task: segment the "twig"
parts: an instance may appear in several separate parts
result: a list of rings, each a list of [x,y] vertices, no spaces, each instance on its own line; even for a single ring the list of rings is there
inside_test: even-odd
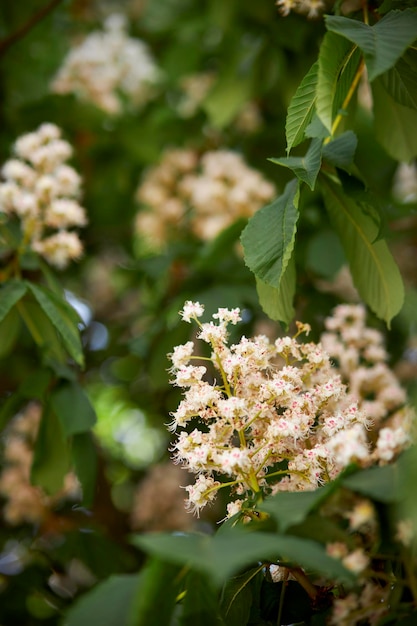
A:
[[[10,47],[25,36],[31,29],[51,12],[63,0],[51,0],[47,5],[31,16],[27,22],[25,23],[13,33],[1,41],[0,42],[0,55],[5,54]]]

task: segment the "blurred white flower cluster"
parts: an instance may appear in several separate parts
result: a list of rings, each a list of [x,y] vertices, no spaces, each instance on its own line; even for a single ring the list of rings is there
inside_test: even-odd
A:
[[[249,217],[275,196],[276,189],[262,174],[247,165],[240,154],[224,149],[205,152],[200,156],[192,150],[172,149],[165,152],[159,164],[146,172],[144,178],[137,191],[137,200],[145,207],[138,214],[136,220],[136,230],[139,236],[156,249],[160,248],[173,237],[191,232],[200,239],[206,241],[211,240],[240,217]]]
[[[395,173],[393,183],[393,195],[398,202],[405,203],[413,203],[417,201],[417,165],[414,161],[410,163],[400,163]]]
[[[103,31],[92,32],[81,44],[70,50],[51,85],[52,91],[61,94],[73,93],[111,114],[121,113],[126,107],[140,108],[154,96],[156,84],[160,81],[160,72],[146,44],[140,39],[129,37],[126,31],[127,25],[124,15],[112,14],[105,22]]]
[[[31,484],[31,470],[33,459],[33,447],[39,428],[41,417],[41,408],[39,404],[31,403],[18,415],[14,418],[6,432],[3,457],[4,468],[0,476],[0,494],[5,500],[3,511],[5,521],[12,526],[27,523],[40,524],[46,522],[54,508],[62,501],[68,499],[75,499],[80,497],[80,487],[77,479],[73,473],[66,474],[63,488],[57,493],[53,495],[48,495],[39,487]]]
[[[297,491],[313,489],[334,478],[350,463],[355,462],[362,466],[389,461],[410,442],[410,414],[398,408],[404,401],[404,394],[389,375],[384,362],[386,356],[379,333],[360,325],[352,325],[349,320],[364,320],[363,308],[337,309],[334,316],[327,321],[330,330],[325,343],[339,345],[338,355],[340,367],[334,366],[329,355],[320,343],[297,341],[300,335],[309,331],[309,326],[297,322],[298,332],[294,337],[279,338],[273,343],[262,334],[250,340],[243,336],[237,344],[228,346],[228,325],[237,323],[241,320],[239,310],[219,309],[210,322],[200,323],[205,308],[198,303],[186,302],[181,314],[184,321],[195,321],[200,329],[197,338],[210,345],[211,356],[195,355],[193,341],[175,347],[171,356],[173,378],[172,383],[184,389],[184,397],[172,416],[171,431],[181,430],[172,448],[175,460],[197,476],[195,484],[186,487],[188,494],[188,508],[196,512],[215,497],[219,488],[230,486],[233,500],[228,506],[229,517],[239,511],[247,498],[279,491]],[[380,387],[375,405],[368,402],[365,381],[353,379],[351,368],[347,377],[343,356],[346,349],[348,363],[353,362],[352,346],[342,342],[354,339],[358,366],[363,354],[369,363],[369,384],[372,391],[377,389],[376,379],[386,387],[389,380],[389,398]],[[396,415],[389,427],[379,428],[382,422],[395,409]],[[353,392],[344,384],[342,377],[352,380]],[[217,480],[217,475],[226,475],[231,479],[222,483]],[[378,421],[378,430],[370,432],[373,421]],[[190,422],[195,426],[190,433],[184,429]]]
[[[52,265],[58,268],[65,268],[71,260],[77,259],[82,255],[83,247],[77,233],[68,228],[85,226],[87,222],[85,211],[78,202],[80,193],[81,179],[75,170],[64,162],[72,156],[72,149],[69,143],[62,139],[60,129],[53,124],[47,123],[40,126],[36,131],[21,136],[14,144],[15,157],[6,162],[1,170],[4,181],[0,185],[0,218],[9,220],[14,216],[19,219],[22,233],[21,252],[29,248],[42,256]]]
[[[325,0],[277,0],[276,3],[281,13],[286,17],[291,11],[301,14],[305,14],[309,18],[315,18],[322,14],[326,6]]]

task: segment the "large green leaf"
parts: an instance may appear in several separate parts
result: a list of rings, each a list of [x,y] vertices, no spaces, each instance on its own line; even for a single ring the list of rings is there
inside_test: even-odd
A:
[[[279,289],[282,278],[293,250],[297,223],[299,215],[298,207],[299,195],[298,181],[294,179],[287,184],[283,194],[272,203],[259,210],[249,221],[242,234],[241,239],[245,253],[245,262],[252,272],[265,283]]]
[[[316,107],[318,116],[323,124],[327,129],[330,135],[332,131],[332,126],[335,110],[340,106],[342,98],[338,90],[341,78],[345,69],[352,67],[352,63],[357,61],[357,56],[355,47],[344,38],[332,32],[327,32],[324,38],[320,50],[318,62],[318,69],[317,92]],[[345,92],[346,86],[344,81],[343,86],[343,93]]]
[[[79,365],[83,365],[84,361],[84,357],[80,338],[80,334],[77,325],[77,315],[72,307],[64,300],[52,292],[44,288],[27,282],[28,287],[45,313],[61,336],[66,347],[69,353],[72,357]]]
[[[269,533],[247,532],[235,528],[229,531],[211,536],[199,534],[176,534],[156,533],[145,535],[136,535],[133,539],[135,545],[166,560],[187,565],[193,569],[207,573],[216,585],[221,585],[232,575],[243,568],[261,560],[291,562],[339,581],[348,583],[353,581],[353,575],[344,568],[341,562],[328,556],[323,546],[307,539]]]
[[[392,319],[401,309],[404,299],[404,289],[400,273],[385,241],[381,240],[375,241],[378,235],[379,226],[368,212],[365,213],[366,207],[358,203],[350,197],[346,196],[340,184],[335,182],[328,177],[322,176],[321,183],[326,208],[333,224],[340,237],[349,264],[356,288],[363,299],[378,316],[386,321],[389,327]]]
[[[185,596],[182,602],[182,610],[178,622],[180,626],[226,626],[232,626],[229,621],[224,622],[220,613],[218,598],[218,592],[206,575],[191,570],[186,577],[186,591]],[[159,623],[154,625],[159,626]]]
[[[147,563],[141,573],[138,583],[129,614],[129,619],[125,622],[127,626],[169,626],[176,603],[176,597],[178,593],[178,584],[175,579],[178,573],[178,567],[157,558],[151,558]]]
[[[51,409],[50,405],[46,405],[44,409],[36,443],[34,457],[31,470],[31,479],[33,483],[41,487],[49,494],[53,494],[62,489],[64,478],[70,467],[70,452],[68,443],[64,435],[62,427],[58,418]]]
[[[382,83],[385,89],[396,102],[404,106],[417,109],[417,63],[414,62],[412,67],[404,58],[401,58],[396,65],[381,76]],[[412,58],[417,54],[413,51],[413,57],[411,57],[411,51],[409,51],[406,56]]]
[[[325,486],[313,491],[297,492],[282,492],[266,499],[261,508],[271,514],[278,523],[280,532],[285,532],[290,526],[302,522],[309,513],[323,502],[328,497],[333,493],[335,487],[331,482]]]
[[[372,84],[372,90],[374,106],[373,110],[374,116],[375,133],[378,140],[388,153],[398,161],[407,162],[417,155],[417,110],[400,104],[386,91],[382,77],[375,80]]]
[[[362,22],[341,16],[325,16],[325,20],[328,31],[339,34],[355,44],[362,50],[367,67],[369,80],[372,81],[378,76],[395,65],[404,52],[413,42],[417,37],[417,12],[411,8],[403,11],[396,10],[390,11],[372,27]]]
[[[317,78],[318,72],[318,64],[316,61],[301,82],[294,95],[288,108],[285,127],[287,146],[287,155],[291,149],[301,143],[305,138],[305,130],[311,121],[315,108]]]
[[[353,491],[360,493],[380,502],[388,503],[401,501],[405,496],[406,491],[404,487],[404,481],[401,477],[400,468],[395,464],[378,467],[374,467],[363,470],[343,479],[342,484]]]
[[[293,157],[271,158],[269,160],[276,164],[291,169],[298,178],[309,186],[311,190],[314,190],[315,185],[318,173],[319,173],[321,164],[321,153],[322,141],[319,139],[313,139],[305,156],[303,157]]]
[[[256,277],[256,285],[260,303],[262,308],[267,315],[273,320],[282,322],[286,327],[294,317],[294,307],[293,302],[296,289],[296,277],[295,260],[293,255],[284,271],[280,285],[278,289],[269,285]]]
[[[97,584],[93,589],[82,596],[79,600],[72,604],[65,616],[64,621],[65,626],[91,626],[93,623],[101,626],[127,626],[133,600],[141,579],[141,575],[133,574],[125,574],[123,575],[113,575],[103,582]]]
[[[96,415],[93,407],[87,395],[81,386],[76,382],[65,382],[54,390],[51,395],[51,402],[54,409],[61,422],[66,436],[70,436],[77,433],[82,433],[87,431],[94,426],[96,419]]]
[[[228,626],[245,626],[248,622],[253,602],[252,588],[250,584],[253,579],[260,574],[263,568],[263,563],[259,566],[251,569],[228,580],[222,591],[221,602],[221,610]]]
[[[17,280],[9,280],[5,285],[1,287],[0,292],[0,322],[5,318],[17,302],[23,297],[27,290],[27,287],[25,283]]]

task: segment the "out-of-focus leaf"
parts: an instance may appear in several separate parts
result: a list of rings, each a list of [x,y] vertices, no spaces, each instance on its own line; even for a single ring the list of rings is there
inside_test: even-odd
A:
[[[253,603],[253,598],[252,589],[250,583],[263,569],[263,564],[232,578],[227,582],[222,592],[221,603],[221,611],[228,626],[246,626],[250,617],[251,607]]]
[[[309,241],[306,252],[306,264],[307,268],[330,280],[341,268],[346,261],[346,259],[339,239],[334,231],[324,229],[317,232]]]
[[[62,488],[65,475],[69,471],[70,465],[70,452],[68,443],[64,436],[63,430],[60,421],[49,405],[45,406],[36,442],[34,457],[31,470],[31,479],[33,483],[43,488],[49,494],[54,494]]]
[[[412,67],[404,58],[399,59],[395,66],[380,76],[385,89],[395,101],[404,106],[417,109],[417,76],[416,72],[417,68],[417,52],[411,50],[407,52],[406,59],[411,58],[413,63]]]
[[[178,582],[175,580],[178,573],[178,566],[166,562],[157,558],[151,558],[142,570],[140,576],[136,590],[133,596],[128,619],[125,626],[169,626],[176,603],[176,597],[178,593]]]
[[[62,337],[64,343],[69,353],[72,357],[79,365],[83,365],[84,361],[84,357],[80,338],[80,334],[77,325],[78,317],[74,310],[64,299],[60,298],[54,293],[32,283],[27,283],[28,287],[36,299],[43,310]]]
[[[21,328],[19,315],[14,307],[5,316],[0,323],[0,358],[3,358],[9,354],[13,347],[16,341]],[[1,290],[0,292],[0,303],[1,301]]]
[[[96,585],[93,589],[82,596],[78,601],[71,605],[65,616],[64,621],[65,626],[90,626],[93,624],[100,624],[100,626],[127,626],[133,601],[139,585],[142,580],[142,574],[127,574],[123,575],[113,575],[107,580]]]
[[[0,321],[2,321],[8,314],[17,302],[23,297],[27,290],[27,286],[24,282],[16,280],[10,280],[0,288]]]
[[[407,48],[416,39],[417,27],[417,12],[412,9],[401,10],[393,10],[387,14],[372,27],[360,21],[340,16],[324,16],[327,29],[344,37],[355,44],[362,50],[367,65],[369,80],[372,81],[381,74],[393,66],[402,55]]]
[[[18,389],[22,397],[29,399],[35,398],[41,400],[42,400],[51,381],[51,372],[46,369],[38,369],[26,377]]]
[[[223,621],[220,613],[218,599],[218,591],[213,585],[208,577],[198,572],[192,571],[188,573],[186,580],[186,591],[185,596],[182,602],[182,610],[178,621],[180,626],[233,626],[229,621]]]
[[[87,431],[94,426],[96,419],[96,415],[93,407],[87,395],[81,386],[75,382],[65,382],[53,391],[51,395],[51,403],[54,410],[61,422],[65,436],[70,436],[77,433],[82,433]]]
[[[72,459],[74,466],[75,472],[82,488],[82,496],[83,505],[87,507],[92,505],[94,500],[96,483],[97,467],[97,451],[91,433],[80,433],[74,435],[72,439],[71,451]]]
[[[378,226],[369,214],[365,212],[364,208],[349,197],[345,195],[341,186],[328,178],[323,177],[321,182],[326,208],[341,240],[347,258],[349,262],[355,285],[363,299],[380,318],[384,319],[389,327],[392,319],[401,309],[404,298],[404,289],[400,273],[384,240],[375,241],[378,235]]]
[[[301,143],[305,138],[305,130],[310,123],[315,109],[316,91],[318,68],[318,63],[315,62],[300,84],[292,99],[287,112],[286,125],[287,155],[291,149]]]
[[[299,193],[298,181],[294,179],[287,184],[283,194],[272,203],[259,210],[249,221],[242,234],[241,239],[245,253],[245,261],[250,270],[261,280],[271,286],[279,289],[282,278],[293,252],[297,224],[299,213],[298,209]]]
[[[374,122],[376,138],[381,144],[389,155],[402,162],[407,162],[417,155],[417,110],[401,104],[395,100],[386,90],[381,76],[372,83],[372,91],[374,106]]]
[[[269,160],[278,165],[291,169],[298,178],[309,186],[311,190],[314,190],[315,185],[318,173],[319,173],[321,164],[321,151],[322,141],[319,139],[313,139],[307,152],[304,157],[294,157],[270,158]]]
[[[404,480],[403,482],[398,466],[395,464],[365,469],[343,479],[343,485],[352,490],[367,496],[377,501],[387,503],[400,501],[405,497]]]

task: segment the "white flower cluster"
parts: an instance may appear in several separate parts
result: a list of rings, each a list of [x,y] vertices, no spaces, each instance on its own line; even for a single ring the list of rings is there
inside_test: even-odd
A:
[[[2,215],[9,219],[14,215],[20,220],[22,235],[21,251],[29,248],[41,255],[51,264],[59,268],[65,268],[70,260],[77,259],[82,255],[83,248],[77,233],[68,229],[72,227],[86,226],[87,220],[85,211],[78,202],[81,180],[76,171],[64,162],[73,154],[70,144],[62,139],[60,129],[53,124],[47,123],[40,126],[36,131],[23,135],[15,142],[14,149],[15,157],[7,161],[2,168],[2,175],[5,180],[0,185],[0,219]]]
[[[382,334],[377,330],[366,326],[366,311],[363,305],[339,305],[334,311],[332,316],[325,321],[326,331],[322,334],[321,341],[326,352],[334,359],[343,381],[348,387],[350,393],[358,403],[361,410],[372,420],[374,437],[377,437],[374,453],[374,459],[381,462],[390,462],[410,441],[410,434],[413,418],[412,410],[405,405],[406,395],[394,373],[387,364],[388,356],[385,348]]]
[[[74,474],[70,472],[66,475],[63,488],[57,493],[53,495],[48,495],[39,487],[32,484],[30,478],[33,459],[33,445],[38,431],[41,418],[41,409],[40,405],[33,403],[27,406],[24,411],[15,417],[7,431],[4,443],[5,448],[3,456],[4,468],[0,476],[0,494],[5,500],[3,511],[5,521],[11,525],[30,523],[38,524],[46,521],[52,511],[62,500],[80,498],[80,486]]]
[[[206,357],[195,355],[193,341],[176,347],[171,355],[173,379],[172,383],[184,389],[184,397],[172,416],[171,431],[181,430],[173,446],[174,459],[198,477],[194,485],[187,486],[189,508],[196,511],[215,498],[218,488],[232,486],[232,494],[241,498],[229,504],[228,515],[236,513],[247,497],[256,497],[256,493],[274,493],[280,490],[291,491],[312,489],[332,479],[352,461],[365,466],[393,455],[408,443],[409,436],[400,424],[398,432],[389,430],[395,441],[390,448],[381,428],[376,447],[368,436],[371,419],[367,413],[359,408],[356,396],[349,393],[341,378],[341,372],[335,367],[321,344],[298,341],[298,336],[310,328],[298,322],[297,336],[279,338],[273,344],[263,335],[250,339],[243,336],[237,344],[228,346],[228,324],[235,324],[241,319],[239,310],[219,309],[210,322],[199,322],[205,308],[197,302],[186,302],[181,314],[184,321],[197,323],[200,330],[197,338],[210,345],[211,355]],[[212,383],[205,379],[208,372],[205,360],[213,370],[208,374],[220,377]],[[220,482],[215,478],[220,475],[231,477],[228,482]],[[189,432],[183,429],[190,423],[196,426]],[[199,365],[191,365],[190,361],[197,361]]]
[[[127,35],[125,18],[121,15],[113,14],[104,22],[104,31],[92,32],[79,46],[75,47],[69,52],[51,85],[52,91],[62,94],[75,93],[81,98],[94,104],[108,113],[117,114],[123,111],[125,104],[136,109],[142,107],[154,96],[156,84],[160,81],[160,72],[146,44],[137,38],[132,38]]]
[[[292,11],[301,14],[305,14],[309,18],[315,18],[322,14],[326,6],[325,0],[277,0],[276,4],[283,15],[286,16]]]
[[[148,171],[137,192],[137,200],[146,207],[139,212],[136,221],[136,229],[139,235],[156,248],[160,248],[169,239],[185,229],[192,232],[198,238],[205,241],[211,240],[240,217],[249,217],[263,205],[271,200],[276,192],[274,185],[265,179],[262,174],[247,165],[240,154],[226,149],[205,152],[200,156],[192,150],[171,149],[164,154],[159,164]]]

